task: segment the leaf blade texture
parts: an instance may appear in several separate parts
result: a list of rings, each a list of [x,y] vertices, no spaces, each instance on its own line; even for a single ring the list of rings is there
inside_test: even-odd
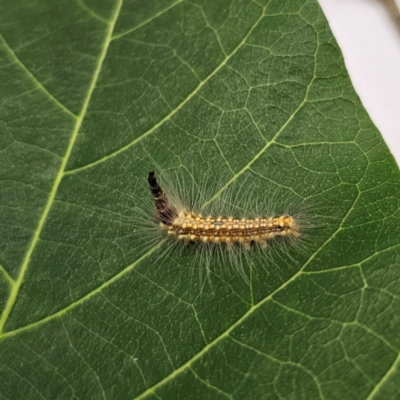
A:
[[[399,170],[351,85],[340,50],[316,1],[153,1],[91,0],[31,2],[20,0],[4,5],[0,21],[0,57],[2,81],[0,131],[1,216],[0,249],[0,393],[3,398],[196,399],[355,398],[399,398],[399,273]],[[197,179],[208,175],[209,183],[221,175],[225,186],[253,182],[263,194],[276,189],[314,200],[316,214],[329,223],[325,230],[311,235],[308,254],[289,249],[291,261],[279,254],[266,268],[259,268],[248,284],[236,272],[214,271],[211,284],[200,285],[189,266],[191,257],[161,257],[157,244],[142,251],[143,242],[135,237],[135,209],[150,196],[143,183],[150,166],[148,152],[165,170],[183,167]]]

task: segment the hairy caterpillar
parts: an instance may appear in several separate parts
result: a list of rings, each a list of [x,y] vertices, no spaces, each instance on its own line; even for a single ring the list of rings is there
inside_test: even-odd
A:
[[[190,181],[181,174],[173,174],[149,172],[147,181],[151,194],[146,203],[141,200],[137,235],[146,248],[157,245],[162,248],[157,259],[170,258],[178,263],[181,255],[186,259],[190,258],[194,268],[199,270],[200,275],[205,271],[208,277],[217,268],[223,267],[240,273],[248,281],[249,270],[257,260],[262,259],[264,267],[271,267],[277,259],[283,256],[290,262],[291,256],[287,250],[304,250],[304,246],[299,245],[307,236],[311,223],[309,207],[300,196],[278,188],[272,193],[264,194],[256,183],[252,184],[252,179],[245,179],[245,183],[232,185],[226,190],[220,190],[223,182],[217,182],[211,187],[206,184],[197,184],[191,176]]]
[[[233,217],[213,216],[210,215],[205,217],[192,211],[183,208],[179,209],[170,202],[158,183],[154,172],[149,172],[148,179],[149,184],[154,200],[155,206],[157,213],[157,218],[160,223],[160,228],[166,230],[168,234],[174,236],[179,240],[186,242],[197,242],[212,243],[217,245],[224,244],[228,247],[237,244],[243,245],[246,249],[250,248],[251,244],[257,243],[264,248],[267,244],[267,241],[277,236],[282,236],[291,235],[297,238],[300,234],[298,224],[292,216],[288,215],[276,217],[245,219],[247,218],[235,219]]]

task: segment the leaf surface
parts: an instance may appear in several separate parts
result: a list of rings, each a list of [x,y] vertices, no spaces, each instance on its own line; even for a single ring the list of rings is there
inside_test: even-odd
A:
[[[207,1],[81,0],[39,1],[17,0],[3,4],[0,19],[0,178],[0,308],[0,397],[6,399],[250,399],[377,399],[400,398],[400,366],[399,169],[353,89],[340,51],[316,0]],[[160,246],[137,234],[137,211],[150,198],[145,179],[154,159],[162,170],[183,169],[197,182],[204,180],[211,199],[220,197],[230,186],[244,187],[250,181],[263,197],[277,189],[286,195],[312,201],[314,217],[324,228],[310,231],[306,252],[293,246],[267,260],[255,258],[249,284],[227,264],[212,271],[211,284],[194,279],[190,254],[164,254]]]

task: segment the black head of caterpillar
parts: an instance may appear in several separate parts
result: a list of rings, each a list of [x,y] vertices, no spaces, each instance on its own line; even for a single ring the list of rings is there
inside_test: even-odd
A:
[[[267,241],[279,236],[285,236],[298,237],[300,234],[299,226],[296,220],[290,215],[284,215],[277,217],[245,219],[247,218],[235,219],[231,217],[211,216],[203,216],[170,203],[167,197],[158,183],[154,172],[149,172],[148,181],[156,209],[156,216],[161,228],[166,230],[168,234],[186,242],[197,242],[219,244],[223,243],[229,246],[240,244],[247,248],[253,243],[257,243],[262,247],[266,246]]]
[[[158,183],[154,172],[149,172],[148,177],[148,181],[150,188],[154,201],[157,212],[157,220],[162,224],[166,226],[172,226],[174,221],[178,216],[178,212],[177,208],[170,203]]]

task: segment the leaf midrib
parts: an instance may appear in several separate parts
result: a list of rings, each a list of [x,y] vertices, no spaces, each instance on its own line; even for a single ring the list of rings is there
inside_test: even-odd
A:
[[[82,106],[81,111],[77,117],[73,131],[64,156],[52,188],[34,234],[16,280],[12,287],[11,291],[1,317],[0,322],[0,338],[1,338],[4,327],[16,301],[33,253],[38,242],[43,228],[53,203],[57,191],[62,179],[70,156],[81,126],[86,114],[89,104],[103,65],[112,37],[113,32],[124,0],[117,0],[117,2],[106,31],[104,41],[90,85]]]

